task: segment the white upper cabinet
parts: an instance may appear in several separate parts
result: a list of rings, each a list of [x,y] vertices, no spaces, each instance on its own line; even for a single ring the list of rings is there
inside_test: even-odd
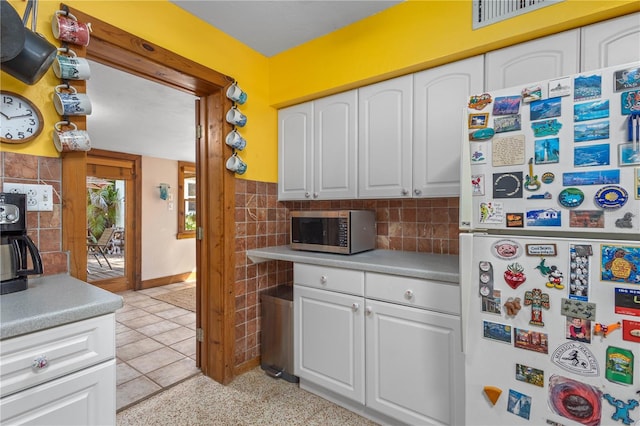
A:
[[[312,195],[314,199],[351,199],[357,197],[357,187],[356,183],[357,171],[357,91],[353,90],[314,101],[314,159],[313,163],[314,171],[314,191]]]
[[[640,12],[628,15],[581,28],[581,70],[585,71],[628,63],[640,60]]]
[[[312,158],[313,152],[312,139],[313,135],[312,130],[313,107],[312,103],[308,102],[279,110],[278,114],[279,162],[278,169],[279,177],[278,182],[279,200],[296,200],[305,199],[305,195],[310,196],[312,189]]]
[[[349,199],[356,198],[357,192],[356,178],[357,174],[357,91],[353,90],[328,97],[279,110],[279,167],[279,200],[308,200]]]
[[[460,192],[460,152],[463,122],[466,118],[466,112],[462,109],[467,103],[470,95],[483,93],[483,56],[477,56],[414,74],[413,155],[413,191],[415,197],[441,197],[458,196]]]
[[[396,78],[360,88],[358,92],[359,99],[358,114],[359,187],[358,194],[360,198],[385,198],[412,197],[412,91],[413,75],[407,75],[402,77]]]
[[[575,29],[490,52],[485,55],[485,90],[489,91],[516,86],[541,80],[550,79],[579,72],[580,30]]]

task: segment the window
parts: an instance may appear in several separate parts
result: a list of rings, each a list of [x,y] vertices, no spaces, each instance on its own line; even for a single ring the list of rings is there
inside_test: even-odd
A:
[[[178,232],[177,239],[190,238],[194,238],[196,229],[196,169],[194,163],[184,162],[178,162]]]

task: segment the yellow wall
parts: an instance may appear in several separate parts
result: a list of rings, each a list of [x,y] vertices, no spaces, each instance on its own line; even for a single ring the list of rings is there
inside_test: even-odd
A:
[[[248,125],[241,131],[249,143],[242,155],[249,165],[245,179],[277,182],[277,123],[275,107],[285,106],[471,56],[516,43],[640,10],[640,3],[636,0],[571,0],[474,31],[471,30],[471,0],[410,0],[350,26],[272,57],[267,58],[193,17],[167,1],[81,1],[69,0],[69,5],[167,49],[237,79],[250,98],[241,110],[248,115]],[[28,87],[4,73],[0,73],[0,85],[5,89],[25,94],[40,106],[45,118],[45,132],[36,140],[24,146],[2,145],[3,150],[46,156],[57,156],[49,132],[58,118],[51,100],[52,88],[58,83],[51,69],[37,85]],[[50,30],[50,21],[59,3],[52,1],[40,1],[38,30],[55,43]],[[26,4],[22,0],[10,0],[21,16]]]

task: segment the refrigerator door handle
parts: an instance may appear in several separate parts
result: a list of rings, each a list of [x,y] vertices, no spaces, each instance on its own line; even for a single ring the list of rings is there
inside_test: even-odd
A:
[[[460,241],[459,256],[460,285],[461,299],[461,346],[463,354],[467,354],[467,331],[471,300],[471,296],[473,291],[471,282],[473,269],[471,263],[473,252],[473,234],[467,233],[460,233],[459,237]]]

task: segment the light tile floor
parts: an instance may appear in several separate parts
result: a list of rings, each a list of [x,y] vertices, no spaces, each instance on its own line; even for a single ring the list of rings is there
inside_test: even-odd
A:
[[[117,366],[116,381],[117,387],[116,398],[118,411],[137,403],[201,372],[195,365],[196,344],[195,339],[195,313],[153,298],[151,296],[195,286],[195,282],[184,282],[138,291],[129,291],[118,293],[124,298],[124,306],[116,312],[116,350]]]

